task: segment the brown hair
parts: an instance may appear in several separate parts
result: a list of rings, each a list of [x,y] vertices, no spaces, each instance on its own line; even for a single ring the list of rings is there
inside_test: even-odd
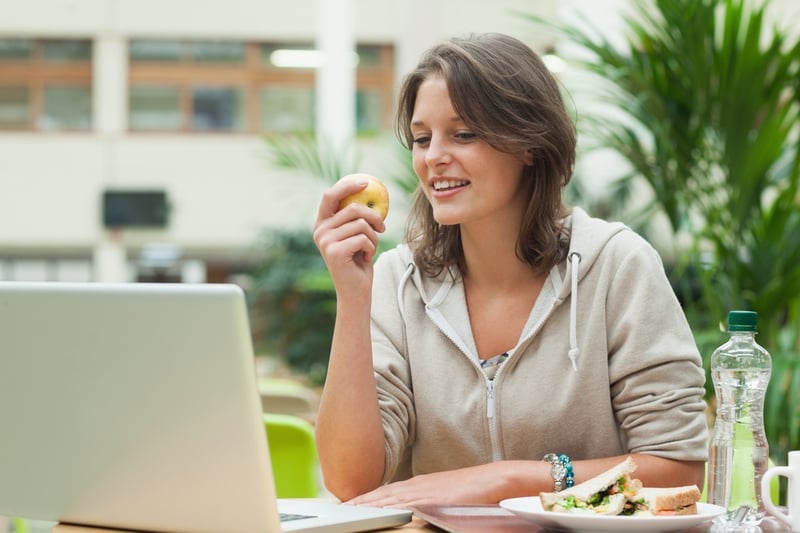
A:
[[[575,128],[566,110],[558,83],[537,54],[521,41],[502,34],[485,34],[456,39],[434,46],[423,55],[416,69],[407,76],[402,84],[396,116],[396,133],[405,147],[411,149],[414,141],[410,126],[419,85],[430,76],[442,76],[446,83],[454,109],[475,134],[497,150],[510,153],[530,152],[534,165],[525,167],[523,179],[528,201],[517,241],[517,256],[542,273],[565,258],[569,244],[561,224],[565,212],[561,192],[571,178],[575,160],[576,140]],[[418,187],[406,227],[405,240],[412,246],[418,266],[433,277],[452,266],[457,266],[463,274],[465,267],[459,226],[442,226],[435,221],[430,203]]]

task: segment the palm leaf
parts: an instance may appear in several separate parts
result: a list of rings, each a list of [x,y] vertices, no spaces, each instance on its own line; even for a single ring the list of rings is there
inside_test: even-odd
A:
[[[268,135],[263,138],[273,165],[278,168],[305,172],[328,183],[333,183],[343,176],[355,172],[358,167],[359,157],[350,146],[337,149],[328,140],[311,135],[282,135]]]
[[[603,82],[579,89],[618,112],[582,118],[582,130],[597,140],[596,146],[616,150],[629,166],[619,169],[619,180],[642,180],[651,188],[653,201],[646,206],[652,216],[653,204],[666,215],[675,233],[682,232],[693,239],[680,259],[675,273],[693,274],[699,297],[687,300],[687,313],[699,328],[698,339],[732,308],[750,308],[759,312],[760,341],[774,353],[775,368],[767,402],[767,437],[781,449],[800,449],[800,347],[795,333],[791,346],[780,342],[788,330],[796,331],[800,323],[800,79],[800,40],[766,24],[765,10],[769,2],[753,0],[656,0],[635,4],[639,7],[624,20],[624,43],[615,45],[588,19],[553,24],[539,17],[520,14],[534,23],[550,27],[584,52],[570,63]]]

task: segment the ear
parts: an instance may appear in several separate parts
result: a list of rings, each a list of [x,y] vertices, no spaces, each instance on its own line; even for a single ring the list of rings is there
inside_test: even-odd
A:
[[[524,152],[523,157],[523,161],[526,166],[532,166],[534,161],[533,152],[530,148]]]

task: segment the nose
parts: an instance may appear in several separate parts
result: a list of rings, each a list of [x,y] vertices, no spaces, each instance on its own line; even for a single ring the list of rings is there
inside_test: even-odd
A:
[[[427,165],[432,168],[444,164],[448,164],[451,160],[451,153],[447,141],[440,136],[432,136],[426,151],[425,160]]]

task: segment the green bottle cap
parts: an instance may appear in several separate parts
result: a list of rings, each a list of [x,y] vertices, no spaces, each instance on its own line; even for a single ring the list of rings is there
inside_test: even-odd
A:
[[[756,331],[757,321],[757,313],[753,311],[734,310],[729,312],[728,319],[728,330],[732,332],[739,331]]]

